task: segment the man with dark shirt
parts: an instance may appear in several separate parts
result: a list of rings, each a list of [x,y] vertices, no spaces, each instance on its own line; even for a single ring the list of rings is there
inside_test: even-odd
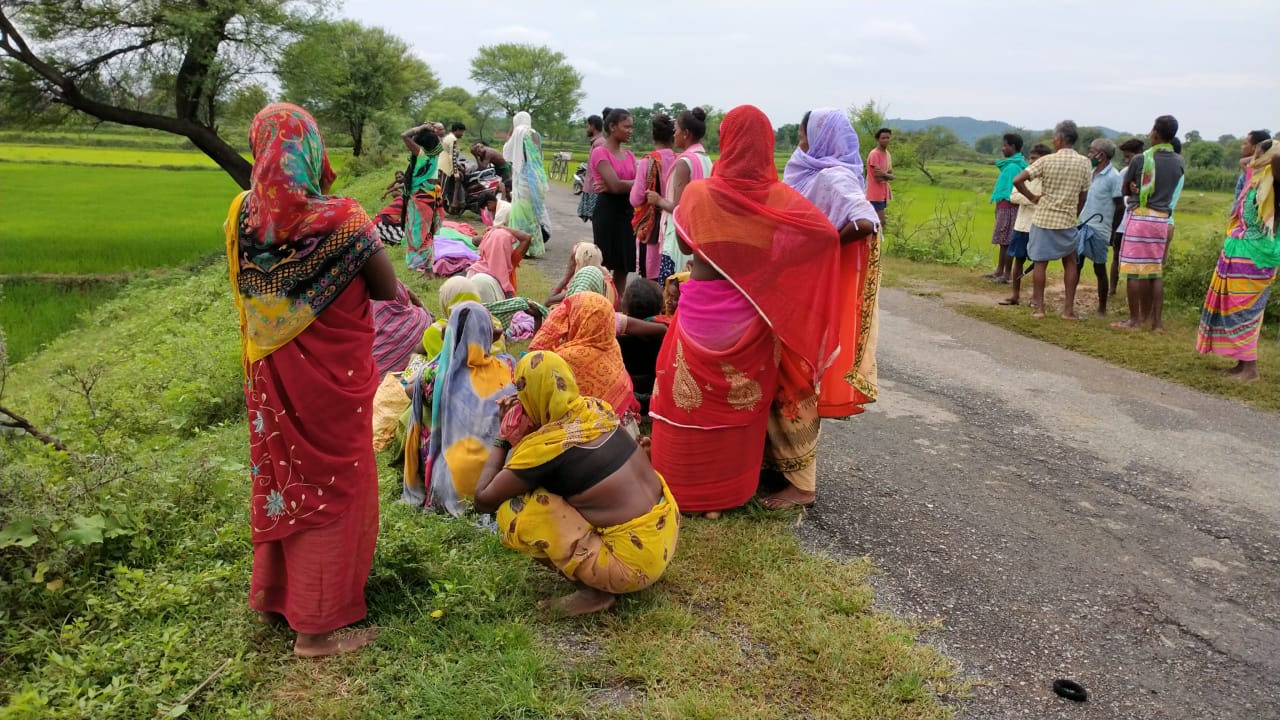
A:
[[[1125,275],[1130,318],[1126,321],[1113,323],[1112,327],[1120,329],[1139,329],[1149,322],[1153,331],[1162,333],[1163,269],[1173,224],[1172,216],[1176,197],[1184,181],[1184,163],[1172,145],[1178,129],[1178,121],[1170,114],[1157,117],[1150,135],[1151,148],[1134,157],[1129,166],[1123,191],[1126,198],[1136,199],[1136,205],[1127,223],[1120,253],[1120,272]]]

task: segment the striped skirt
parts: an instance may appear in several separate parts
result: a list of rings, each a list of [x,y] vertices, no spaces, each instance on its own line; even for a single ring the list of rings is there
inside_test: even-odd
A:
[[[1276,268],[1260,268],[1248,257],[1228,257],[1224,248],[1217,265],[1202,310],[1196,349],[1203,354],[1213,353],[1234,358],[1241,361],[1255,361],[1263,314],[1276,273]]]
[[[1170,216],[1140,208],[1134,210],[1127,223],[1120,250],[1120,272],[1131,278],[1145,279],[1162,277],[1164,260],[1170,231],[1172,226]]]

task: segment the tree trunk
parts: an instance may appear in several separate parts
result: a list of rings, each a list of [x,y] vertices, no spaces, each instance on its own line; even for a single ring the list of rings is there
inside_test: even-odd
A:
[[[363,126],[361,125],[353,130],[352,134],[353,144],[353,157],[358,157],[361,155],[363,147]]]

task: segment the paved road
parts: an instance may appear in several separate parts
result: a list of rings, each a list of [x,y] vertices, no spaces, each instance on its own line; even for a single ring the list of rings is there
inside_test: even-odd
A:
[[[937,302],[890,289],[883,294],[880,349],[881,400],[859,419],[823,425],[818,504],[797,529],[806,545],[841,556],[869,555],[884,572],[875,582],[880,604],[895,612],[943,621],[926,639],[957,662],[963,675],[980,683],[961,713],[966,718],[1274,719],[1280,710],[1280,419],[995,328],[948,311]],[[558,231],[544,264],[561,269],[571,242],[589,239],[589,227],[576,219],[569,193],[558,187],[551,206]],[[1080,706],[1054,697],[1049,686],[1055,677],[1072,677],[1090,689],[1091,701]]]

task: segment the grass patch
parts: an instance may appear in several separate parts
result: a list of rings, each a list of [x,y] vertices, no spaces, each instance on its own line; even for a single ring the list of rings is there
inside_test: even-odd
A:
[[[187,264],[211,254],[224,252],[220,229],[230,201],[238,189],[234,182],[223,172],[185,172],[146,168],[123,168],[15,163],[0,164],[0,194],[5,198],[6,212],[0,215],[0,239],[5,251],[0,256],[0,274],[33,273],[88,274],[121,272]]]
[[[82,323],[85,314],[112,297],[119,291],[120,282],[36,280],[9,280],[0,283],[0,324],[10,362],[19,362],[33,353],[43,344]]]
[[[679,552],[666,579],[599,618],[553,622],[536,610],[536,601],[570,587],[467,521],[425,515],[390,501],[399,495],[398,475],[383,464],[381,536],[369,589],[370,621],[383,629],[370,651],[320,662],[298,662],[289,657],[289,632],[254,624],[245,602],[251,563],[244,504],[247,458],[235,316],[220,265],[191,274],[141,278],[93,312],[92,321],[58,338],[12,370],[5,401],[78,451],[76,459],[50,453],[27,437],[0,436],[0,519],[18,544],[0,539],[0,716],[7,718],[137,717],[252,718],[379,718],[387,715],[450,718],[796,717],[941,718],[951,712],[934,694],[953,695],[949,666],[916,639],[923,626],[896,621],[874,610],[866,562],[845,563],[805,554],[789,530],[790,517],[750,511],[731,513],[720,522],[686,520]],[[522,282],[540,290],[536,268],[522,268]],[[225,669],[181,707],[182,699],[225,664]],[[84,402],[82,380],[92,380],[92,404]]]
[[[1280,353],[1262,351],[1258,371],[1267,379],[1253,383],[1240,383],[1226,379],[1221,372],[1235,363],[1227,358],[1200,355],[1195,349],[1199,310],[1167,303],[1164,315],[1165,334],[1114,330],[1108,324],[1124,317],[1123,289],[1105,320],[1092,317],[1091,308],[1096,307],[1091,270],[1082,280],[1077,299],[1077,312],[1087,320],[1077,322],[1063,321],[1054,313],[1042,320],[1034,320],[1026,306],[1002,307],[995,304],[1009,293],[1008,285],[995,285],[979,276],[976,270],[926,263],[918,263],[899,258],[885,258],[883,280],[886,285],[901,287],[917,295],[941,296],[944,302],[962,314],[1044,341],[1124,367],[1272,412],[1280,412],[1280,384],[1272,380],[1280,375]],[[1053,264],[1047,282],[1047,303],[1051,310],[1062,305],[1061,265]],[[1277,336],[1276,324],[1265,325],[1260,343],[1267,348],[1275,347]],[[1030,277],[1023,284],[1023,303],[1030,297]]]
[[[32,163],[76,164],[102,166],[184,168],[197,168],[221,171],[215,162],[202,152],[191,150],[165,150],[133,148],[94,147],[59,145],[0,144],[0,160],[11,162]]]

